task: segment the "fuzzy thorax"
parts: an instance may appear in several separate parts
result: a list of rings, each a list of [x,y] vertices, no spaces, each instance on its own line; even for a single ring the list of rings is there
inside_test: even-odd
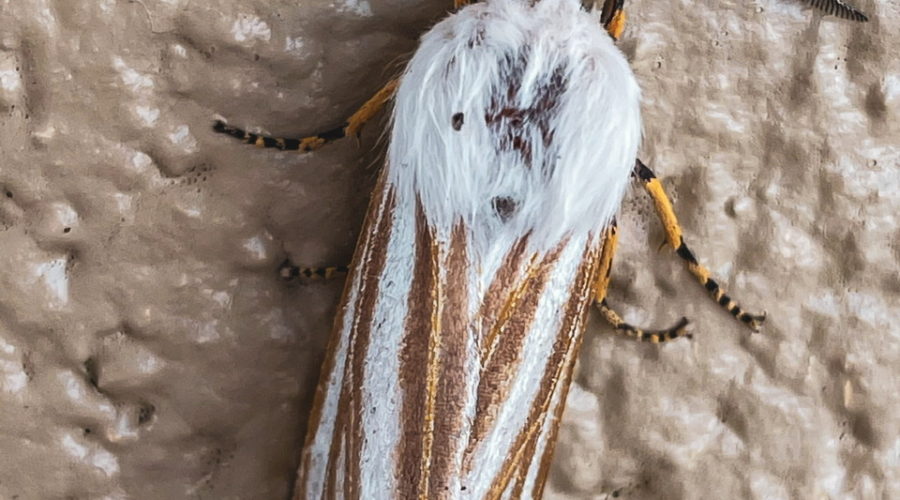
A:
[[[419,198],[431,226],[443,234],[460,220],[470,229],[475,251],[492,247],[497,240],[515,240],[527,233],[534,250],[547,250],[567,237],[599,232],[615,214],[628,181],[640,138],[639,88],[624,56],[614,45],[595,14],[584,12],[576,0],[543,0],[532,5],[519,0],[491,0],[468,7],[442,21],[422,37],[421,44],[404,73],[397,96],[388,161],[387,183],[396,186],[399,206],[413,206]]]

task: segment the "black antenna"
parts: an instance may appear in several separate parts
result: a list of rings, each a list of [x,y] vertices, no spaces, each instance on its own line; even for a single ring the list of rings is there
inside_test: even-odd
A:
[[[841,18],[861,22],[868,22],[867,16],[860,11],[841,0],[805,0],[814,7],[827,13]]]

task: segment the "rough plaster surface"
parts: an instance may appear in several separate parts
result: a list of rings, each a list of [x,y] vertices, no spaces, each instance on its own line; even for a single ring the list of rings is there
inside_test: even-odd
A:
[[[335,125],[401,67],[420,33],[446,10],[445,2],[393,0],[282,1],[237,0],[0,0],[0,499],[284,499],[288,495],[314,385],[341,283],[282,283],[276,271],[283,258],[312,265],[348,262],[380,156],[379,127],[370,125],[359,147],[350,139],[308,156],[254,150],[211,133],[213,115],[272,133],[298,135]],[[597,320],[588,331],[546,495],[550,498],[900,498],[900,223],[900,57],[900,2],[857,0],[873,21],[864,26],[821,17],[796,0],[633,1],[623,47],[644,90],[645,137],[642,156],[668,184],[694,250],[726,287],[750,309],[767,309],[770,319],[763,333],[752,335],[710,302],[669,253],[655,251],[663,233],[637,190],[626,202],[620,224],[624,239],[614,272],[613,302],[635,323],[661,325],[687,314],[693,321],[694,339],[660,347],[619,339]]]

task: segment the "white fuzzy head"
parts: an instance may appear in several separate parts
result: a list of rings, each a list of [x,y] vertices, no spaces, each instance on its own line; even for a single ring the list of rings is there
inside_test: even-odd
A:
[[[617,211],[636,156],[640,135],[639,89],[627,62],[593,14],[582,11],[577,0],[543,0],[533,5],[515,0],[491,0],[468,7],[442,21],[422,37],[422,44],[407,67],[397,95],[388,160],[388,182],[396,186],[400,203],[415,203],[418,196],[431,225],[441,233],[460,220],[470,228],[475,249],[493,246],[491,242],[529,234],[532,247],[545,250],[567,237],[599,232]]]

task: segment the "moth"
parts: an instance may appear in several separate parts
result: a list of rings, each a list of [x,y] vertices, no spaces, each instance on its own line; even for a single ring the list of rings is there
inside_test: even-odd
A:
[[[215,129],[261,147],[309,151],[341,137],[353,135],[393,97],[395,101],[386,163],[377,181],[345,287],[316,392],[294,492],[294,499],[345,498],[481,498],[541,498],[588,313],[594,304],[618,332],[656,343],[687,335],[685,318],[668,329],[652,331],[626,324],[605,300],[617,238],[615,216],[630,178],[636,178],[651,197],[666,233],[667,243],[716,302],[751,330],[758,330],[766,315],[746,312],[720,286],[689,249],[660,180],[636,157],[641,134],[639,88],[626,60],[614,44],[624,27],[623,0],[606,0],[597,11],[586,11],[577,0],[490,0],[465,6],[429,30],[400,78],[387,84],[341,127],[297,140],[255,135],[217,121]],[[852,18],[863,15],[840,1],[811,0],[819,8]]]

